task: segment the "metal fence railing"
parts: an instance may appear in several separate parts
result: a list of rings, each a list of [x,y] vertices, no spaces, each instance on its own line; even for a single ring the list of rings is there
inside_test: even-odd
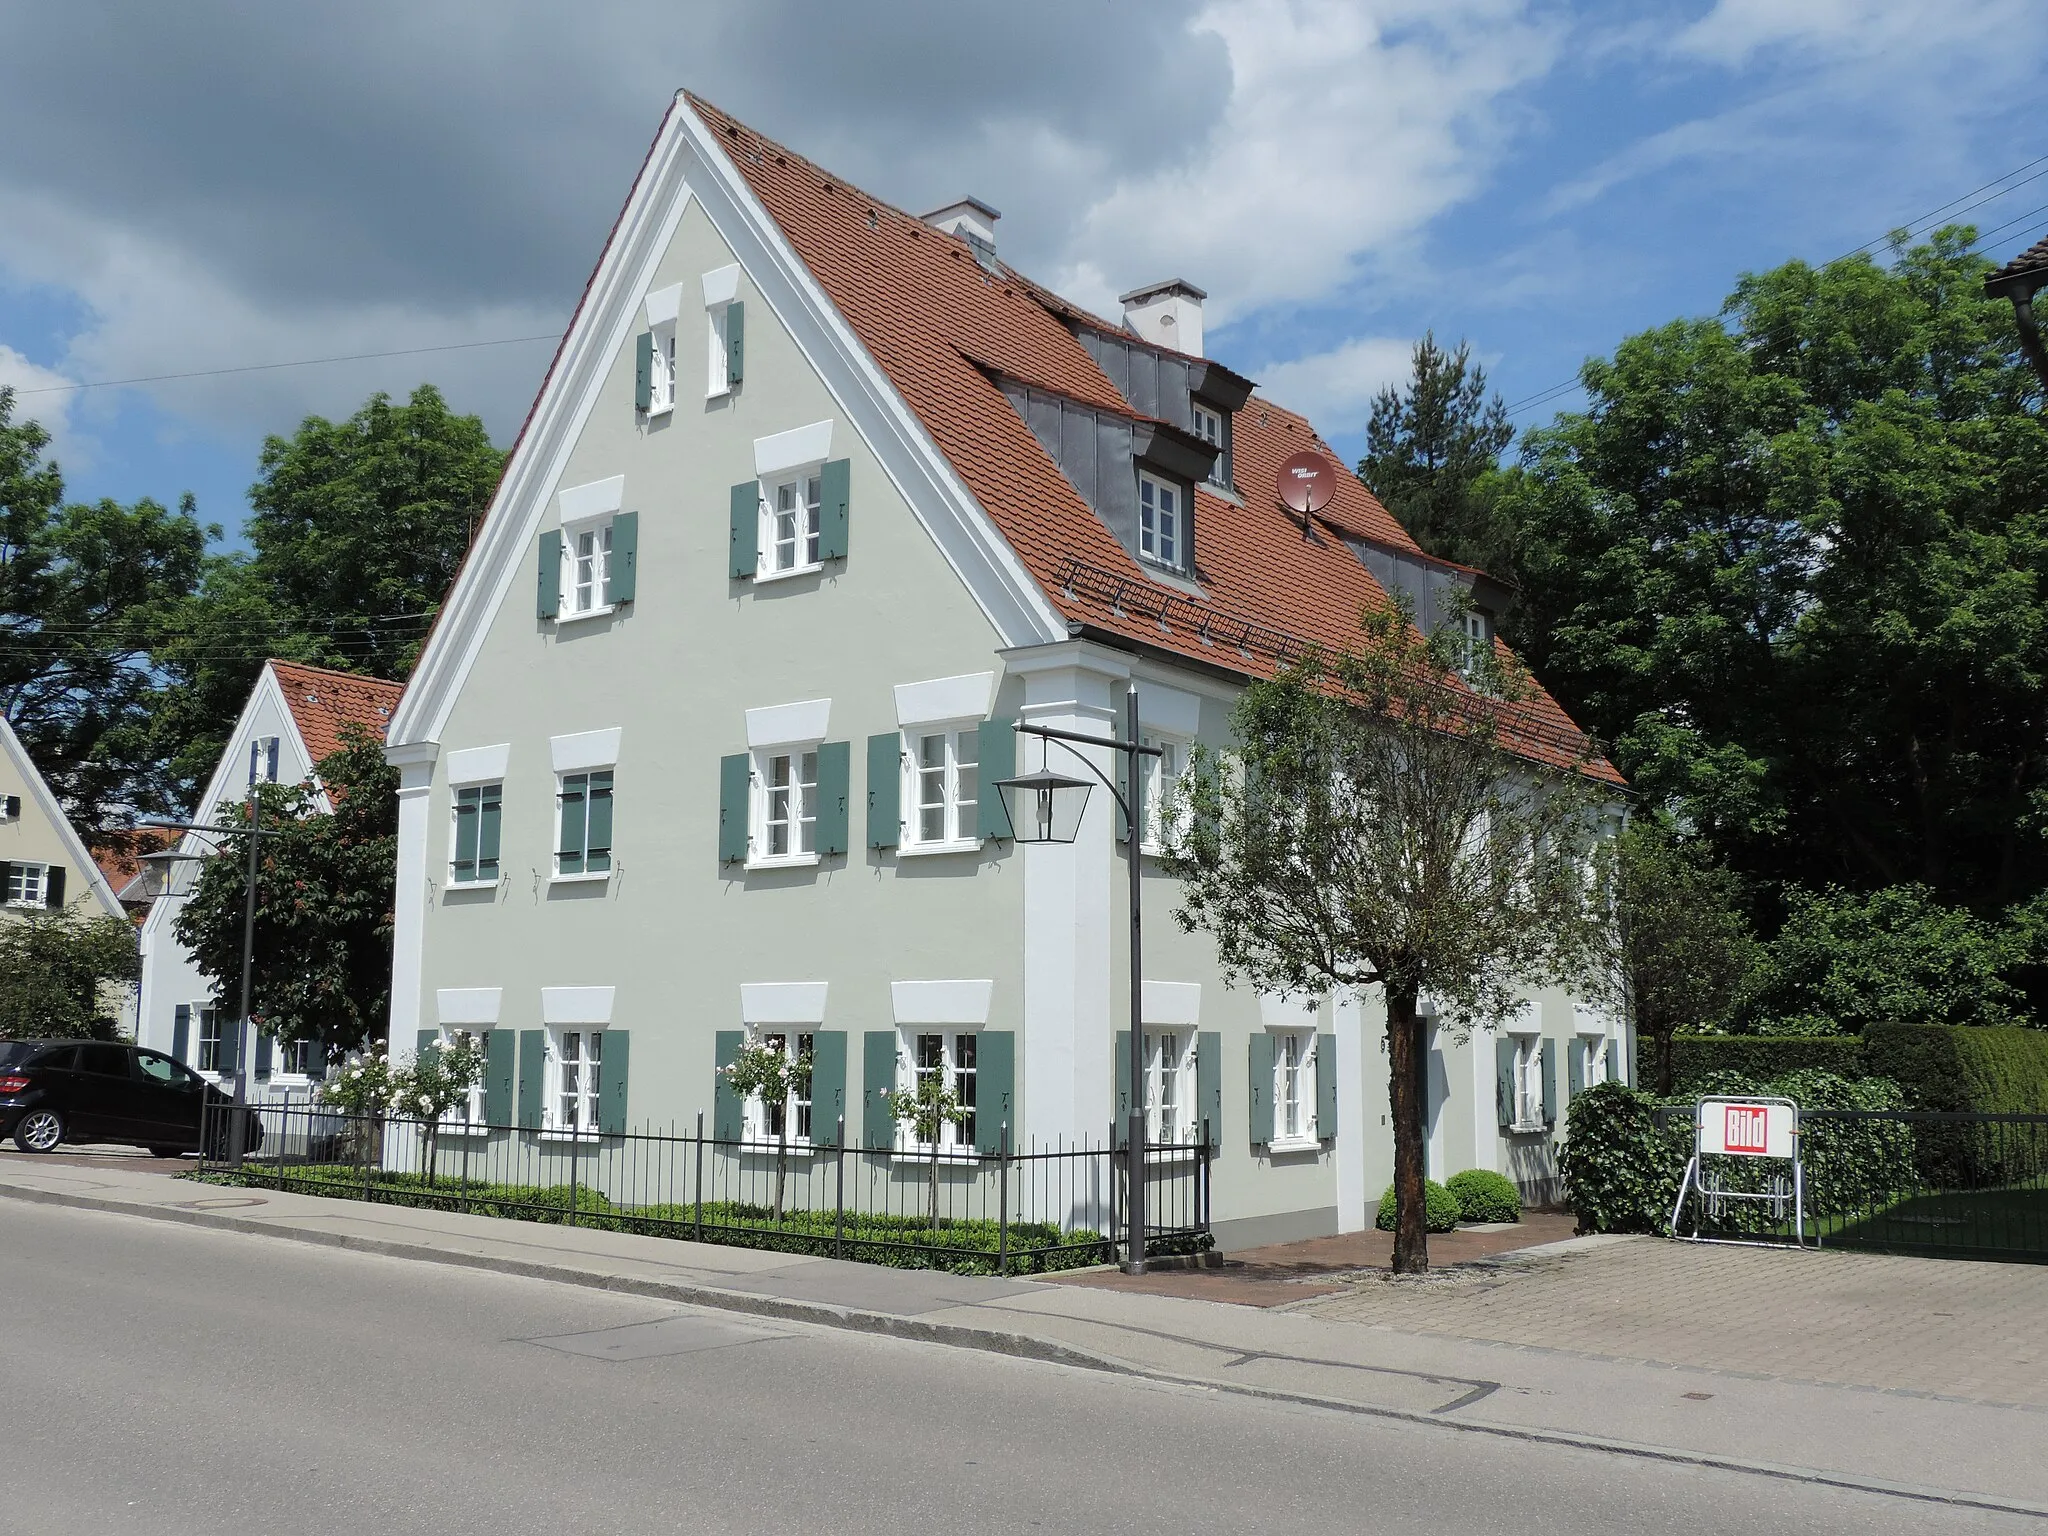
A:
[[[1111,1146],[1010,1146],[1006,1128],[994,1153],[951,1147],[864,1148],[848,1141],[843,1122],[833,1143],[722,1139],[705,1135],[701,1117],[687,1132],[611,1134],[346,1114],[317,1102],[282,1099],[249,1109],[262,1128],[259,1149],[232,1168],[226,1129],[203,1128],[201,1171],[259,1185],[338,1197],[967,1273],[1021,1274],[1107,1262],[1121,1246],[1129,1160]],[[1193,1254],[1209,1247],[1211,1151],[1204,1145],[1146,1147],[1146,1246],[1150,1255]]]
[[[1807,1239],[1824,1247],[1861,1248],[1942,1257],[2048,1262],[2048,1115],[1888,1110],[1802,1109],[1799,1119]],[[1710,1195],[1696,1205],[1701,1235],[1755,1241],[1794,1241],[1793,1214],[1789,1201],[1716,1200]],[[1786,1163],[1734,1157],[1705,1157],[1702,1170],[1716,1189],[1764,1194],[1790,1177]],[[1691,1109],[1684,1106],[1661,1106],[1657,1120],[1681,1164],[1690,1149]]]

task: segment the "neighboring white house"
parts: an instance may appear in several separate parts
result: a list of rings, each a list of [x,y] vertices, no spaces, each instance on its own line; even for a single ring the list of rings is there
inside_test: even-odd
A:
[[[704,1109],[721,1137],[824,1137],[839,1115],[863,1146],[919,1156],[882,1097],[920,1072],[940,1073],[975,1110],[947,1147],[964,1160],[999,1143],[1103,1142],[1119,1109],[1128,988],[1124,858],[1109,794],[1096,791],[1074,844],[1018,846],[988,785],[1041,759],[1017,721],[1109,735],[1135,688],[1143,733],[1166,754],[1140,796],[1154,805],[1197,741],[1225,746],[1232,698],[1301,642],[1355,644],[1358,613],[1405,591],[1429,625],[1453,585],[1497,602],[1485,578],[1430,558],[1350,474],[1308,527],[1278,499],[1280,466],[1303,449],[1341,463],[1308,423],[1203,351],[1203,291],[1179,279],[1132,290],[1119,322],[1094,317],[1038,287],[995,256],[995,211],[970,198],[918,219],[883,203],[690,96],[677,97],[628,198],[386,739],[402,778],[391,1038],[395,1048],[471,1031],[486,1038],[485,1119],[558,1136],[685,1122]],[[1177,930],[1155,814],[1143,832],[1145,1102],[1159,1137],[1214,1136],[1214,1215],[1224,1242],[1274,1240],[1359,1227],[1392,1167],[1379,999],[1266,999],[1225,985],[1211,942]],[[1564,993],[1544,993],[1497,1039],[1439,1040],[1429,1052],[1431,1172],[1491,1166],[1547,1194],[1563,1101],[1572,1086],[1624,1070],[1626,1038]],[[808,1101],[742,1105],[715,1072],[749,1038],[816,1056]],[[1522,724],[1531,757],[1566,764],[1581,738],[1547,696]]]
[[[220,761],[195,806],[194,821],[215,820],[220,807],[243,799],[254,782],[292,784],[316,777],[315,765],[341,746],[343,726],[356,723],[381,738],[402,692],[400,684],[272,659],[259,674]],[[232,1076],[237,1039],[234,1024],[237,980],[229,978],[219,998],[173,931],[200,865],[184,864],[172,892],[153,903],[142,925],[142,1002],[138,1043],[169,1053],[216,1083]],[[325,1068],[316,1051],[302,1044],[279,1050],[268,1037],[258,1037],[251,1097],[269,1097],[290,1089],[302,1098]],[[179,850],[196,856],[212,852],[216,842],[204,833],[184,833]]]

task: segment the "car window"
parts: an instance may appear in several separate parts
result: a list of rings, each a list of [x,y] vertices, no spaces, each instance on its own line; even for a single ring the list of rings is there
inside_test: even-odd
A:
[[[181,1064],[149,1050],[138,1050],[136,1060],[145,1079],[178,1087],[195,1087],[202,1081],[195,1074]]]
[[[25,1063],[27,1068],[55,1071],[68,1070],[74,1066],[77,1050],[76,1046],[64,1046],[43,1052]]]
[[[94,1044],[79,1047],[80,1057],[78,1070],[91,1075],[126,1079],[131,1076],[129,1049],[123,1046]]]

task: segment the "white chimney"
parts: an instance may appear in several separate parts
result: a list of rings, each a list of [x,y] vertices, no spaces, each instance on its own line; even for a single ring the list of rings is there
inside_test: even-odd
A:
[[[922,215],[922,221],[944,232],[958,234],[981,253],[993,256],[995,249],[995,226],[1001,216],[998,210],[976,198],[969,196]]]
[[[1203,304],[1206,292],[1182,279],[1175,278],[1137,288],[1120,296],[1126,325],[1143,339],[1196,357],[1203,356]]]

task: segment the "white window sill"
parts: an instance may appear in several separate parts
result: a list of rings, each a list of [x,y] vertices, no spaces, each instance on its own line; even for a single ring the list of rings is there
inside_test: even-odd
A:
[[[941,1147],[935,1160],[942,1165],[950,1164],[969,1165],[977,1164],[981,1159],[981,1154],[975,1148],[961,1147]],[[897,1162],[929,1166],[934,1160],[932,1149],[929,1145],[921,1147],[909,1146],[897,1146],[892,1153],[892,1159]]]
[[[808,1153],[814,1149],[811,1139],[791,1139],[785,1144],[774,1138],[753,1133],[749,1133],[743,1137],[738,1150],[744,1154],[776,1154],[782,1151]]]
[[[548,1128],[537,1133],[541,1141],[586,1144],[597,1144],[605,1133],[593,1130],[573,1131],[564,1129]]]
[[[558,626],[606,617],[617,611],[617,604],[605,604],[585,610],[573,612],[564,611],[559,613],[557,617]]]
[[[1320,1140],[1312,1136],[1297,1136],[1284,1138],[1276,1138],[1268,1142],[1267,1149],[1272,1154],[1288,1154],[1319,1151],[1321,1146]]]
[[[304,1074],[290,1074],[273,1072],[268,1080],[272,1087],[287,1088],[309,1087],[314,1080]]]
[[[675,408],[675,401],[659,404],[651,404],[645,413],[649,420],[659,417],[671,415]]]
[[[562,874],[558,873],[551,876],[549,882],[550,886],[607,882],[611,877],[611,870],[602,872]]]
[[[729,383],[718,387],[707,389],[705,397],[708,400],[718,399],[726,397],[733,393],[733,386]]]
[[[1544,1122],[1539,1120],[1532,1122],[1516,1122],[1508,1127],[1507,1134],[1516,1135],[1526,1135],[1543,1133],[1550,1127]]]
[[[820,863],[822,856],[815,853],[769,858],[748,859],[743,867],[750,871],[814,867]]]
[[[799,565],[780,570],[758,570],[754,578],[757,585],[820,572],[823,568],[823,561]]]
[[[47,910],[47,903],[41,900],[31,901],[14,901],[10,900],[0,904],[9,909],[18,910]]]
[[[452,878],[447,882],[446,889],[452,891],[495,890],[502,883],[501,879],[481,880],[464,880]]]
[[[982,846],[980,838],[939,842],[900,843],[897,850],[899,857],[914,857],[936,855],[968,853],[978,853]]]
[[[481,1123],[468,1121],[444,1122],[439,1125],[437,1134],[442,1137],[456,1136],[463,1137],[486,1137],[490,1128]]]

